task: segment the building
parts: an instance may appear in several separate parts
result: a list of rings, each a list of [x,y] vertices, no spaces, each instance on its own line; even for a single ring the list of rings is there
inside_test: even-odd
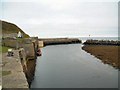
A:
[[[19,38],[22,38],[22,34],[19,30],[18,35],[17,37]]]

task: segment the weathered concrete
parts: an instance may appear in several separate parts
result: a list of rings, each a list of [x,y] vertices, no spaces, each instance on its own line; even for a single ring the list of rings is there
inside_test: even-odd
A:
[[[64,44],[69,44],[78,43],[82,43],[80,42],[82,41],[77,38],[50,38],[46,39],[40,39],[38,40],[43,41],[45,47],[47,45],[51,45]]]
[[[0,52],[0,90],[1,90],[2,86],[2,72],[1,74],[2,68],[2,52]],[[1,46],[2,44],[2,21],[0,21],[0,49],[2,50]]]
[[[2,45],[5,46],[15,48],[17,49],[23,47],[24,45],[22,38],[21,40],[12,38],[5,38],[3,39],[2,40]]]
[[[23,48],[25,49],[26,57],[27,60],[31,59],[35,59],[36,58],[35,55],[35,51],[34,44],[32,43],[28,44],[25,44]]]
[[[36,59],[32,58],[31,60],[31,58],[27,58],[26,55],[25,49],[23,48],[21,48],[19,52],[19,57],[20,55],[21,62],[23,69],[24,72],[26,76],[28,84],[29,84],[29,88],[31,84],[31,83],[34,78],[34,75],[36,63]]]
[[[40,48],[44,47],[44,45],[43,41],[38,41],[38,47]]]
[[[13,47],[16,47],[17,44],[17,49],[20,49],[18,50],[14,50],[15,56],[13,57],[7,57],[6,54],[3,54],[3,65],[4,71],[8,71],[12,72],[10,74],[3,77],[3,82],[4,80],[3,84],[4,88],[27,88],[25,87],[29,88],[33,79],[34,79],[34,75],[36,63],[36,57],[37,59],[36,52],[38,49],[38,39],[37,37],[35,38],[27,38],[20,40],[21,44],[19,43],[16,44],[17,40],[16,42],[16,39],[10,39],[10,43],[8,39],[5,40],[5,47],[6,46],[10,46],[10,48],[13,42],[11,41],[14,41],[15,43]],[[6,41],[6,40],[8,40],[8,44]],[[24,78],[25,80],[25,81],[23,80]]]
[[[2,87],[5,88],[28,88],[29,84],[28,86],[27,80],[23,71],[22,64],[21,66],[21,61],[19,57],[18,50],[14,50],[14,56],[12,57],[7,57],[7,53],[4,53],[2,56],[2,71],[10,71],[11,73],[7,75],[2,75]]]
[[[31,37],[33,45],[34,45],[34,49],[35,55],[35,59],[37,59],[37,55],[38,45],[38,37]]]
[[[26,63],[27,63],[25,50],[24,48],[20,48],[19,51],[19,55],[22,67],[23,67],[23,72],[25,73],[27,71],[27,67]]]
[[[1,90],[2,86],[2,53],[0,51],[0,90]]]

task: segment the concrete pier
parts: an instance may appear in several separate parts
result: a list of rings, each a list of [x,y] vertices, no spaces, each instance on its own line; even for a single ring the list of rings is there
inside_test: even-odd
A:
[[[2,88],[24,88],[28,89],[29,87],[27,80],[23,71],[22,64],[21,66],[21,61],[19,57],[19,53],[18,50],[14,50],[13,53],[14,51],[14,56],[10,57],[7,56],[7,53],[3,53],[2,56]]]
[[[38,47],[40,48],[44,47],[44,45],[43,41],[38,41]]]
[[[4,39],[4,43],[2,43],[3,46],[14,47],[13,48],[18,50],[14,50],[14,55],[13,57],[9,57],[5,54],[3,54],[3,59],[2,57],[3,62],[2,65],[3,63],[2,68],[3,66],[3,72],[5,75],[2,75],[3,79],[3,88],[29,88],[31,83],[34,78],[34,74],[36,62],[37,55],[36,57],[36,52],[38,49],[38,38],[36,37],[32,37],[30,38],[26,38],[20,39],[17,41],[13,39]],[[17,49],[16,47],[16,43],[11,42],[14,40],[16,42],[22,42],[17,44]],[[9,43],[8,44],[6,40],[8,40]],[[9,75],[6,75],[7,73]],[[13,46],[12,45],[13,43]]]
[[[46,38],[42,39],[39,39],[39,41],[43,41],[44,46],[49,45],[53,45],[64,44],[68,44],[81,43],[82,41],[77,38]]]

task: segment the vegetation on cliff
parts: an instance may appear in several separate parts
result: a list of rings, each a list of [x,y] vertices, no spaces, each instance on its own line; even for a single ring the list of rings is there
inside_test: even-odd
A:
[[[2,35],[7,34],[18,33],[20,31],[26,39],[27,38],[30,36],[27,34],[16,25],[15,24],[4,21],[0,20],[0,21],[2,25],[1,24],[2,28],[1,27],[0,29],[2,29],[1,32],[2,30]]]

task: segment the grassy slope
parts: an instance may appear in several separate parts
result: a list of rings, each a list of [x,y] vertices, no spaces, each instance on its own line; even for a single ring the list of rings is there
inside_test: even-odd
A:
[[[4,34],[17,33],[20,31],[22,32],[25,38],[29,37],[29,35],[22,31],[19,27],[14,24],[8,22],[2,21],[0,19],[0,22],[2,22],[2,33]]]
[[[1,46],[0,47],[0,54],[1,52],[4,53],[8,51],[9,47]]]

